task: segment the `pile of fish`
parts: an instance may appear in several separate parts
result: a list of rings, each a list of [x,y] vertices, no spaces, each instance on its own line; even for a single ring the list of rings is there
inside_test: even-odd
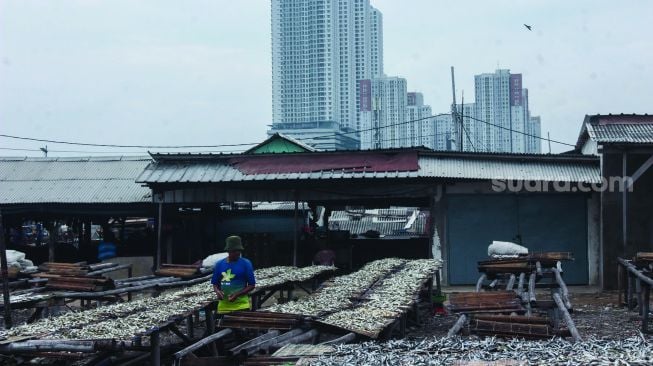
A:
[[[411,307],[424,282],[433,276],[440,266],[442,262],[433,259],[411,260],[388,258],[369,263],[360,270],[348,275],[336,277],[331,283],[312,295],[292,302],[272,306],[264,310],[269,311],[304,315],[317,317],[322,322],[370,336],[376,336],[390,323]]]
[[[211,285],[207,282],[180,289],[166,292],[157,297],[141,299],[129,302],[113,304],[98,308],[77,312],[68,312],[56,317],[44,319],[32,324],[28,324],[13,328],[0,336],[35,336],[52,339],[130,339],[136,335],[141,334],[174,318],[202,307],[216,299]],[[323,266],[311,266],[302,268],[281,266],[257,270],[255,275],[262,278],[257,280],[257,287],[264,286],[277,281],[287,282],[294,281],[304,281],[326,271],[333,271],[335,267]]]
[[[442,262],[431,259],[417,260],[408,261],[396,272],[392,272],[386,277],[380,280],[361,298],[362,302],[358,305],[351,309],[345,309],[329,315],[323,318],[323,322],[356,332],[375,337],[392,321],[410,309],[425,281],[431,278]]]
[[[353,305],[352,299],[359,296],[368,289],[381,278],[405,264],[405,260],[393,258],[389,258],[368,263],[363,268],[356,272],[346,275],[336,277],[334,280],[319,291],[309,296],[302,298],[297,301],[274,305],[265,309],[266,311],[313,316],[318,316],[330,313],[350,307]]]
[[[284,284],[290,282],[302,282],[307,281],[317,276],[326,272],[334,271],[337,267],[318,265],[299,268],[292,266],[278,266],[255,270],[255,275],[257,283],[257,289],[260,290]]]
[[[131,302],[119,303],[80,312],[69,312],[56,317],[44,319],[37,322],[16,327],[9,330],[3,336],[36,336],[51,339],[128,339],[163,323],[176,316],[200,307],[214,300],[215,296],[209,283],[201,283],[183,289],[165,293],[157,297],[140,299]]]
[[[441,365],[464,364],[485,364],[489,362],[498,361],[505,365],[576,365],[581,364],[604,365],[626,365],[630,364],[649,365],[653,363],[653,344],[642,337],[634,337],[618,340],[592,339],[576,343],[571,343],[558,338],[546,341],[528,341],[512,339],[506,340],[491,337],[468,339],[453,337],[437,338],[428,338],[393,340],[384,343],[370,342],[335,346],[337,351],[310,361],[310,365]]]

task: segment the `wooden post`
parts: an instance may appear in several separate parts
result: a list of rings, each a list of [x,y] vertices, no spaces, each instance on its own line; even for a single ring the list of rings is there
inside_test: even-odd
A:
[[[188,316],[186,322],[186,328],[188,337],[192,339],[194,338],[194,329],[193,318],[192,314]]]
[[[624,291],[623,284],[623,270],[621,265],[617,263],[617,283],[618,299],[617,306],[620,307],[622,306],[623,302],[622,303],[622,298],[624,294],[623,289]]]
[[[48,250],[48,258],[49,262],[54,262],[55,260],[55,240],[56,222],[54,221],[53,220],[52,225],[49,225]]]
[[[209,336],[215,333],[215,324],[216,326],[215,318],[215,314],[214,310],[211,306],[207,306],[205,309],[206,329]],[[219,354],[216,347],[214,342],[209,345],[210,352],[211,350],[212,355],[216,356]]]
[[[642,306],[641,306],[643,314],[642,323],[642,332],[644,333],[648,333],[649,312],[650,304],[650,286],[647,284],[643,284],[644,286],[644,293]]]
[[[642,314],[643,316],[643,309],[642,305],[643,301],[642,286],[640,278],[636,278],[635,281],[635,290],[637,294],[637,301],[638,311],[641,317]]]
[[[161,266],[161,260],[162,240],[162,236],[163,214],[163,202],[160,200],[158,210],[157,233],[157,242],[156,257],[154,261],[154,267],[158,270]]]
[[[92,224],[91,220],[88,220],[83,223],[84,227],[83,232],[84,230],[83,239],[83,244],[86,245],[91,245],[92,241],[92,232],[91,228]]]
[[[626,291],[627,293],[626,298],[627,310],[630,311],[633,309],[632,296],[633,298],[633,277],[630,272],[631,271],[626,271],[627,279],[627,287]]]
[[[298,198],[297,191],[295,191],[294,208],[294,214],[293,247],[293,266],[297,266],[297,262],[298,242]]]
[[[160,337],[160,332],[156,331],[151,333],[150,337],[151,359],[151,366],[161,366],[161,360]]]
[[[4,306],[4,319],[5,329],[12,328],[11,307],[9,289],[8,269],[8,265],[6,251],[5,235],[1,211],[0,213],[0,266],[2,278],[2,286]]]

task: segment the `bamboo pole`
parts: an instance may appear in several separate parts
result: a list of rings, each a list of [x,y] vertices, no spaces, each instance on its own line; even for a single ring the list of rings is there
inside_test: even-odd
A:
[[[559,294],[554,292],[553,298],[558,308],[562,314],[564,320],[571,334],[574,341],[577,342],[581,341],[582,339],[576,327],[574,322],[566,308]]]
[[[457,334],[462,328],[466,322],[467,318],[466,314],[462,314],[458,319],[454,325],[448,332],[447,336],[453,336]]]
[[[510,274],[510,277],[508,282],[506,286],[506,290],[512,290],[514,286],[516,278],[515,274]]]
[[[273,346],[279,348],[288,344],[293,344],[302,343],[311,340],[315,339],[319,334],[319,332],[315,329],[311,329],[311,330],[281,342],[278,342]]]
[[[572,307],[571,303],[569,299],[569,294],[568,289],[565,282],[563,280],[559,270],[555,267],[551,269],[554,272],[556,281],[560,287],[561,291],[562,299],[567,309],[572,309]]]
[[[208,336],[193,344],[179,351],[174,354],[175,358],[175,364],[179,364],[177,360],[180,360],[187,355],[205,346],[225,337],[233,333],[232,329],[223,329],[223,330]]]
[[[529,283],[529,301],[530,303],[534,303],[536,302],[535,289],[535,284],[536,274],[537,273],[533,272],[530,274]]]
[[[487,277],[487,276],[484,272],[479,278],[476,285],[476,292],[480,292],[482,285],[484,281]]]
[[[356,338],[356,334],[352,332],[349,333],[341,337],[320,343],[320,345],[326,345],[345,344],[351,342],[353,342]]]

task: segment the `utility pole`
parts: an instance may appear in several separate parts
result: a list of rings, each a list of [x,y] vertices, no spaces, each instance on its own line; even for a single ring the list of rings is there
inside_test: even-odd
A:
[[[456,150],[461,151],[462,149],[462,120],[459,116],[457,109],[456,100],[455,93],[456,95],[455,89],[455,85],[454,68],[455,67],[451,66],[452,91],[453,100],[452,107],[452,119],[454,126],[455,140],[456,146]]]
[[[547,132],[547,136],[548,144],[549,154],[551,154],[551,147],[550,132]]]
[[[2,276],[2,285],[4,316],[4,325],[5,329],[10,329],[12,326],[12,317],[10,295],[9,291],[8,268],[6,250],[5,235],[4,228],[2,224],[2,215],[0,212],[0,272]]]

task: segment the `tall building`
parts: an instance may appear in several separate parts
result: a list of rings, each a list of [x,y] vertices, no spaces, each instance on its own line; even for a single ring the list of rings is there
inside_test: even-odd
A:
[[[353,113],[355,120],[355,124],[350,124],[358,131],[361,127],[359,97],[359,80],[369,80],[372,76],[371,29],[370,8],[371,8],[369,0],[353,0],[354,11],[353,12],[353,21],[354,47],[353,51],[354,57],[354,76],[355,80],[354,84],[355,90],[355,94],[351,95],[355,104],[355,109]],[[342,2],[346,2],[350,0],[339,0]]]
[[[531,128],[528,90],[523,87],[522,74],[512,74],[506,69],[500,69],[493,73],[480,74],[475,76],[475,109],[476,117],[486,122],[482,128],[481,134],[486,146],[485,151],[522,153],[531,152],[526,134]]]
[[[373,78],[373,66],[382,70],[382,53],[382,44],[381,13],[371,7],[368,0],[272,0],[272,68],[273,114],[272,127],[269,133],[281,132],[298,138],[297,129],[310,128],[322,129],[325,125],[337,132],[347,132],[349,137],[358,138],[356,130],[360,129],[359,81]],[[375,44],[376,54],[371,51],[372,43],[380,40],[381,44]],[[376,37],[372,36],[372,16],[375,21],[374,26]]]
[[[475,103],[465,103],[461,106],[458,106],[457,111],[462,114],[463,123],[464,129],[461,131],[462,151],[486,151],[484,140],[484,127],[475,119]]]
[[[384,71],[383,64],[383,17],[381,12],[377,9],[371,6],[370,7],[370,30],[371,64],[371,78],[379,78],[385,76]]]
[[[406,126],[408,137],[408,146],[422,146],[435,149],[434,138],[435,133],[433,120],[431,122],[432,111],[430,106],[424,104],[424,99],[422,93],[416,92],[407,92],[406,122]]]
[[[537,116],[530,116],[530,128],[528,132],[531,136],[527,137],[527,152],[532,153],[542,153],[541,146],[541,141],[542,143],[541,134],[541,117]]]
[[[452,117],[450,114],[435,115],[431,120],[433,121],[435,137],[434,135],[434,149],[443,151],[446,150],[454,150],[454,125]]]
[[[369,82],[370,91],[365,101],[361,93],[361,102],[363,106],[369,105],[369,111],[362,112],[363,129],[361,136],[361,149],[368,149],[391,148],[409,146],[408,130],[406,122],[407,106],[407,86],[406,79],[398,77],[384,77],[373,79]]]
[[[273,124],[312,123],[331,122],[340,124],[340,46],[338,28],[338,3],[332,0],[308,0],[299,2],[290,0],[271,0],[272,28],[272,84]]]

